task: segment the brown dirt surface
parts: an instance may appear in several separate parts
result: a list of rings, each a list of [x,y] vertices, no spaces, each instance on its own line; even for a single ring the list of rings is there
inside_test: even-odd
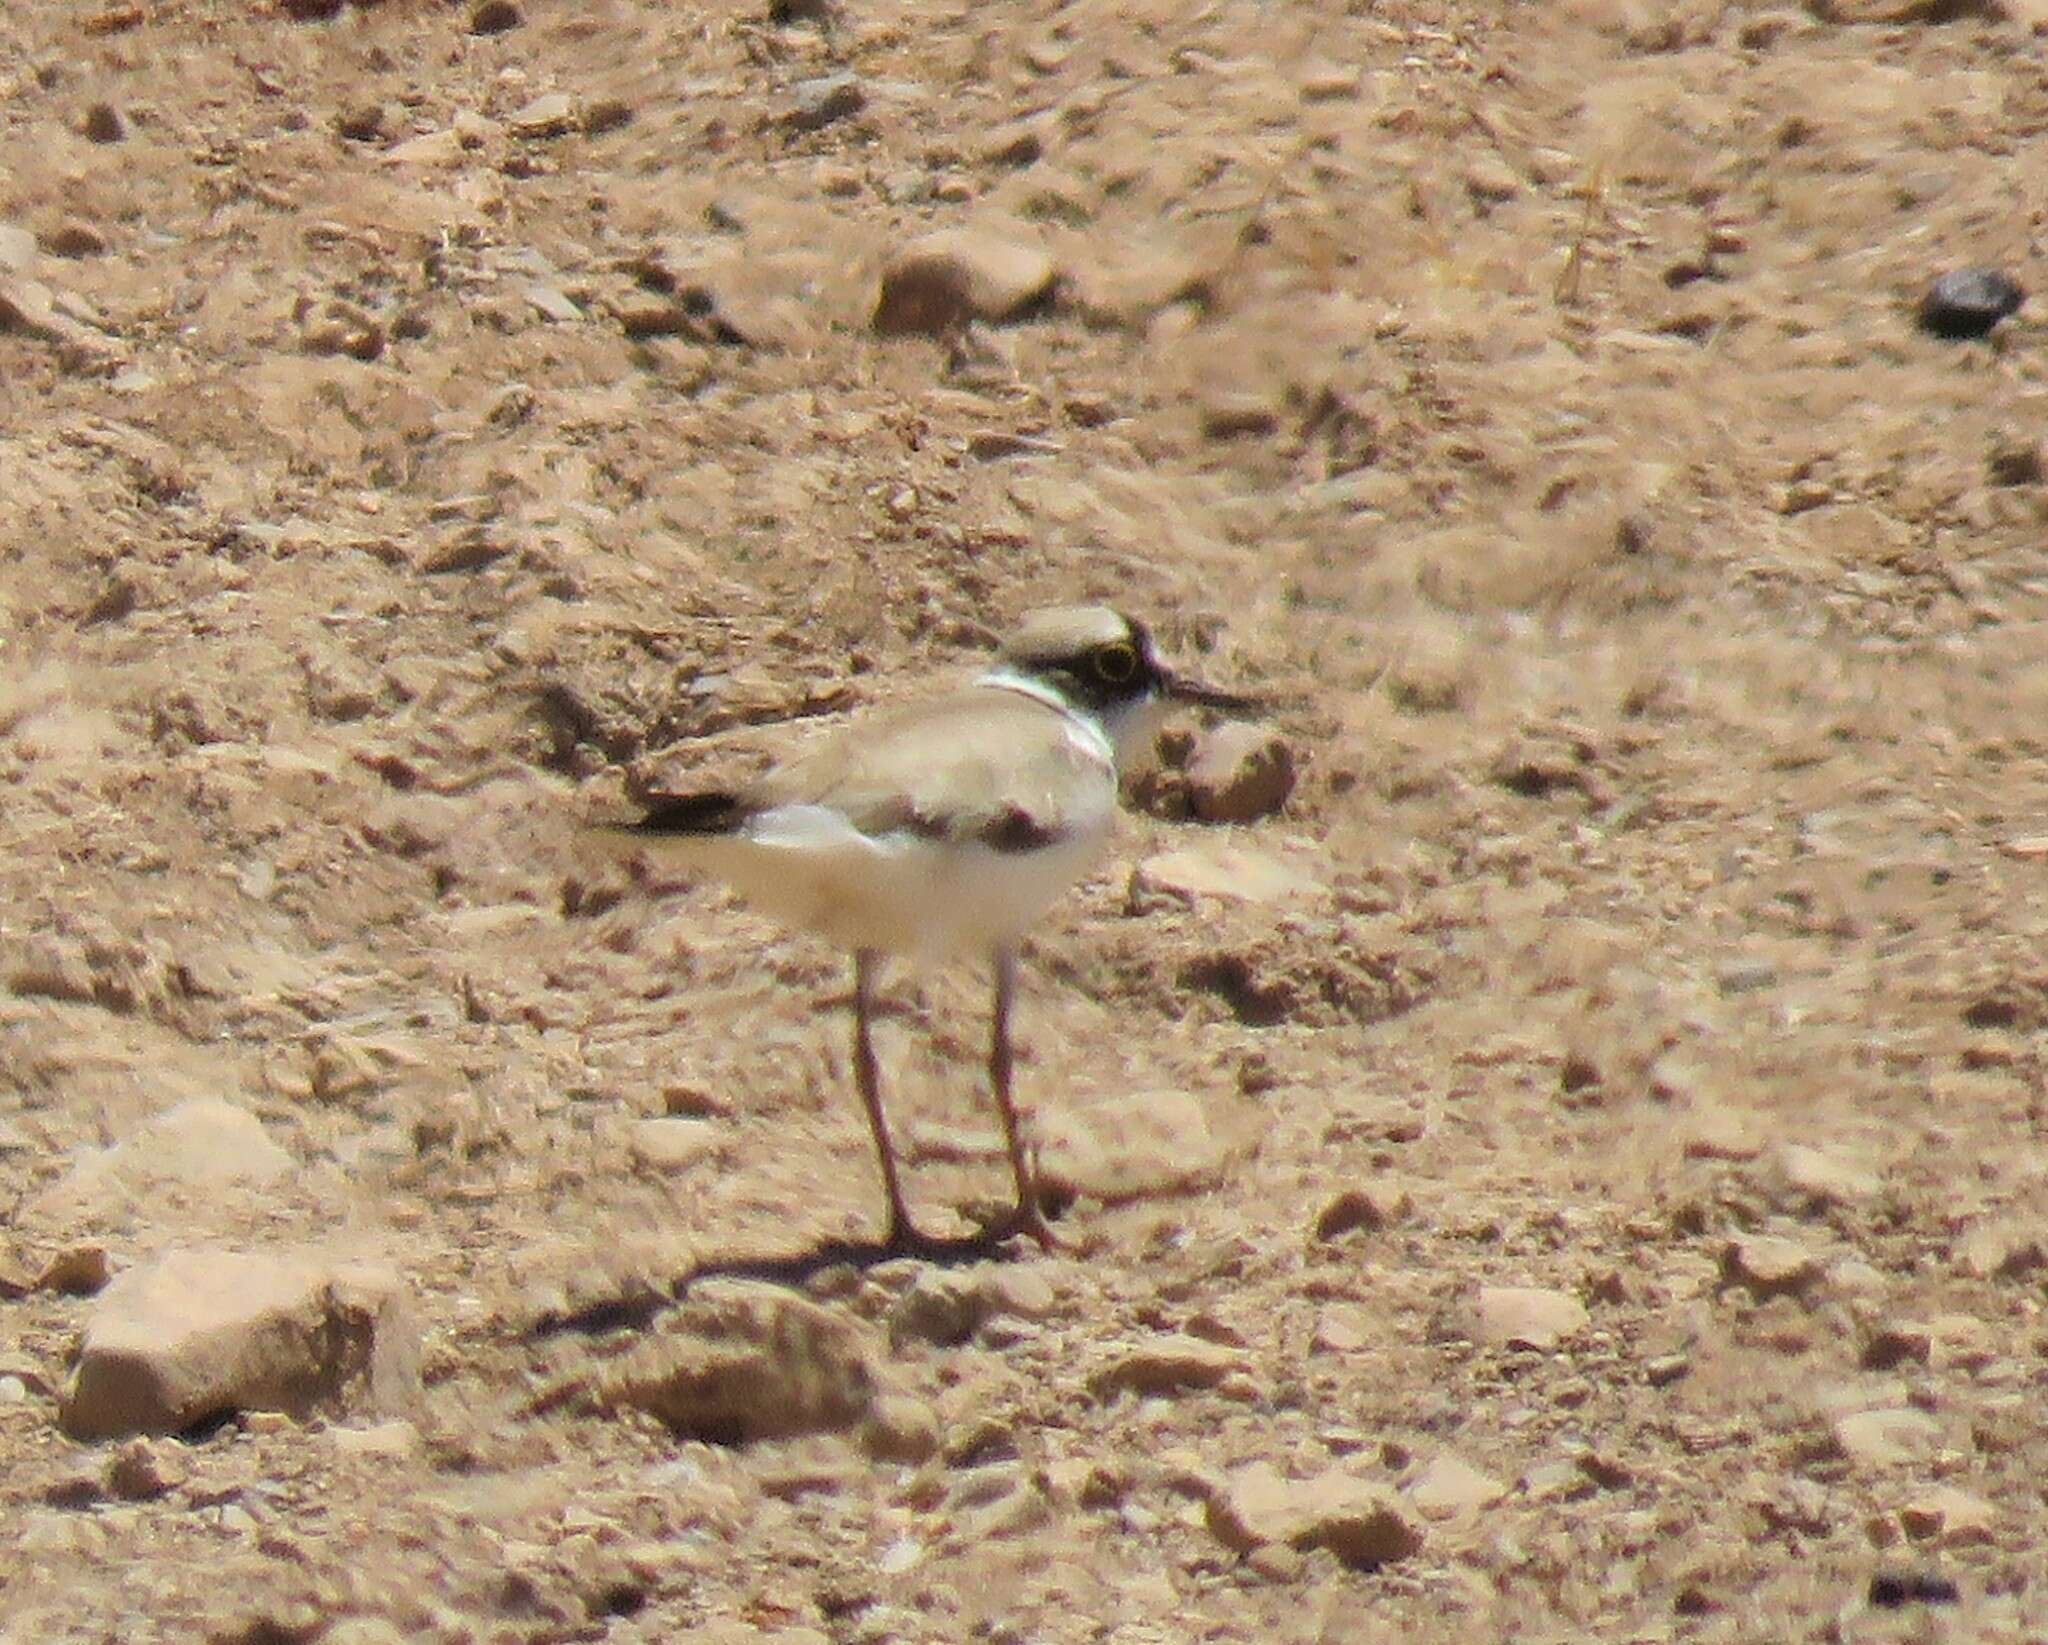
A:
[[[1915,325],[1934,276],[1980,264],[2043,284],[2048,14],[2036,0],[1748,4],[987,0],[985,4],[52,0],[0,8],[0,760],[6,782],[1,933],[0,1640],[1106,1641],[2037,1639],[2048,1629],[2045,1044],[2048,1027],[2048,373],[2037,300],[1975,342]],[[644,787],[728,764],[973,659],[1018,611],[1071,596],[1123,604],[1208,677],[1264,694],[1298,779],[1281,816],[1226,828],[1186,820],[1167,781],[1026,949],[1019,1082],[1078,1253],[698,1279],[875,1231],[880,1190],[847,1072],[845,956],[591,843]],[[312,1248],[399,1274],[421,1333],[413,1405],[242,1412],[174,1438],[78,1444],[57,1420],[94,1289],[170,1248]],[[1002,1201],[1008,1179],[978,1068],[986,985],[972,969],[892,973],[882,1042],[915,1204],[938,1227]],[[890,257],[942,229],[1003,249],[979,277],[1002,322],[878,336],[873,311]]]

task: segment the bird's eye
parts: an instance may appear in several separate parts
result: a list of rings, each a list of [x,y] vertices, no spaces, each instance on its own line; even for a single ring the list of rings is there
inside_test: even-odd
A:
[[[1127,643],[1117,642],[1100,647],[1092,655],[1092,667],[1099,680],[1111,685],[1121,685],[1129,683],[1139,671],[1139,657],[1135,648]]]

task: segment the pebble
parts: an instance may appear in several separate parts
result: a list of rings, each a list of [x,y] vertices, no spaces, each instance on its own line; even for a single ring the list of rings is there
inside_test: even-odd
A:
[[[685,1301],[663,1318],[661,1329],[630,1352],[594,1390],[601,1405],[646,1411],[684,1437],[725,1444],[858,1427],[872,1415],[878,1398],[878,1344],[869,1328],[853,1317],[759,1281],[717,1280],[694,1285]]]
[[[727,1148],[728,1129],[714,1120],[666,1117],[641,1119],[633,1124],[627,1148],[635,1162],[645,1169],[660,1173],[674,1173],[720,1156]]]
[[[795,88],[795,102],[782,114],[781,123],[786,129],[805,133],[817,131],[861,112],[867,105],[867,95],[857,76],[849,72],[800,81]]]
[[[355,1616],[341,1619],[317,1635],[321,1645],[407,1645],[414,1636],[402,1632],[397,1626],[383,1618],[371,1616]]]
[[[1922,1491],[1900,1507],[1898,1514],[1900,1525],[1907,1537],[1916,1542],[1933,1542],[1943,1547],[1957,1547],[1994,1541],[1999,1512],[1991,1502],[1955,1487],[1937,1484]]]
[[[20,270],[32,264],[37,256],[38,244],[36,237],[27,230],[11,224],[0,224],[0,270]]]
[[[1882,1188],[1880,1178],[1860,1165],[1808,1146],[1787,1144],[1777,1151],[1775,1172],[1786,1195],[1803,1202],[1810,1211],[1850,1205],[1873,1198]]]
[[[899,250],[885,266],[871,324],[880,335],[938,335],[975,320],[993,323],[1021,318],[1051,298],[1057,271],[1050,256],[1034,246],[982,230],[943,230],[918,238]]]
[[[1201,1102],[1180,1091],[1139,1091],[1086,1105],[1058,1109],[1040,1119],[1038,1178],[1053,1191],[1114,1204],[1184,1192],[1214,1180],[1228,1158],[1227,1144],[1213,1132]]]
[[[68,1247],[53,1255],[34,1282],[34,1288],[44,1292],[81,1297],[95,1295],[107,1285],[112,1274],[107,1247],[97,1242],[85,1242]]]
[[[469,32],[476,36],[492,36],[508,32],[522,25],[524,18],[519,6],[512,0],[484,0],[471,11],[468,24]]]
[[[1470,1301],[1454,1315],[1454,1329],[1479,1345],[1547,1350],[1587,1327],[1591,1318],[1579,1299],[1558,1290],[1528,1287],[1480,1287]]]
[[[1135,913],[1152,897],[1162,896],[1189,903],[1205,897],[1256,904],[1269,904],[1317,894],[1322,888],[1316,880],[1271,853],[1222,837],[1197,840],[1191,845],[1146,858],[1134,868],[1126,899]]]
[[[43,248],[53,255],[74,259],[102,256],[109,248],[104,235],[96,226],[79,219],[69,219],[42,239]]]
[[[1354,1231],[1379,1232],[1407,1215],[1412,1208],[1412,1199],[1406,1191],[1394,1185],[1373,1184],[1342,1191],[1329,1201],[1318,1214],[1314,1226],[1315,1237],[1322,1240],[1334,1240]]]
[[[384,350],[386,339],[382,325],[364,309],[340,299],[302,299],[297,307],[301,346],[308,354],[343,355],[365,362],[377,359]]]
[[[1833,1453],[1857,1466],[1878,1469],[1928,1458],[1939,1446],[1942,1434],[1938,1421],[1927,1413],[1906,1406],[1844,1413],[1829,1425]]]
[[[1197,1338],[1162,1336],[1124,1350],[1088,1378],[1089,1391],[1099,1400],[1109,1400],[1124,1392],[1144,1396],[1168,1396],[1215,1388],[1227,1377],[1246,1368],[1241,1350]]]
[[[1866,1596],[1869,1604],[1877,1609],[1899,1609],[1909,1604],[1956,1604],[1962,1597],[1955,1583],[1937,1572],[1916,1570],[1888,1570],[1877,1572],[1871,1577]]]
[[[80,1335],[76,1369],[60,1405],[64,1432],[80,1440],[176,1432],[227,1410],[280,1411],[298,1416],[366,1389],[370,1404],[389,1409],[417,1396],[417,1335],[400,1278],[384,1267],[336,1261],[311,1252],[254,1254],[208,1248],[177,1249],[122,1275],[95,1301]]]
[[[1188,791],[1195,817],[1209,823],[1245,823],[1269,816],[1283,809],[1295,783],[1295,763],[1291,745],[1276,732],[1238,721],[1203,732],[1196,740],[1185,769]]]
[[[1930,334],[1955,341],[1986,336],[1998,322],[2015,312],[2024,303],[2025,291],[2005,272],[1983,266],[1944,273],[1933,281],[1922,298],[1917,311],[1917,324]]]
[[[1355,1569],[1373,1569],[1409,1557],[1420,1549],[1425,1537],[1417,1516],[1390,1488],[1335,1469],[1306,1480],[1287,1480],[1269,1463],[1259,1461],[1233,1473],[1208,1495],[1205,1517],[1210,1530],[1225,1546],[1243,1555],[1271,1543],[1300,1549],[1324,1548]]]
[[[127,121],[119,109],[110,103],[98,102],[88,109],[82,123],[83,134],[92,142],[103,145],[121,142],[127,136]]]
[[[334,123],[337,134],[344,140],[361,143],[374,143],[386,138],[391,112],[383,103],[366,103],[342,110],[335,117]]]
[[[576,101],[566,92],[552,92],[533,99],[511,114],[506,121],[507,126],[515,135],[531,139],[546,139],[566,135],[577,127]]]
[[[1443,1452],[1415,1473],[1404,1487],[1408,1500],[1424,1518],[1441,1521],[1470,1514],[1499,1502],[1508,1493],[1507,1485],[1452,1454]]]
[[[916,1466],[930,1459],[939,1449],[941,1431],[938,1415],[925,1401],[905,1395],[885,1395],[877,1399],[860,1435],[864,1451],[873,1459]]]
[[[137,1437],[121,1448],[107,1466],[107,1485],[113,1495],[127,1501],[154,1500],[184,1484],[189,1472],[179,1452],[183,1449],[169,1442]]]
[[[1752,1236],[1731,1240],[1722,1251],[1720,1266],[1722,1288],[1741,1287],[1759,1299],[1803,1293],[1821,1278],[1826,1269],[1819,1255],[1795,1241],[1769,1236]]]

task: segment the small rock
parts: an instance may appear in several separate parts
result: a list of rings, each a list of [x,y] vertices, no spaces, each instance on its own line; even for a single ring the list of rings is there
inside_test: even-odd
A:
[[[417,1426],[409,1420],[398,1418],[381,1422],[355,1426],[340,1424],[327,1427],[325,1438],[338,1454],[346,1456],[401,1458],[419,1454],[424,1444]]]
[[[1932,1356],[1932,1332],[1925,1326],[1899,1324],[1883,1328],[1872,1334],[1866,1342],[1858,1360],[1859,1368],[1870,1371],[1887,1371],[1908,1363],[1927,1364]]]
[[[576,103],[568,93],[552,92],[533,99],[511,114],[506,121],[508,129],[518,136],[530,139],[548,139],[566,135],[577,127]]]
[[[355,1616],[342,1619],[318,1634],[319,1645],[408,1645],[418,1637],[403,1631],[387,1619],[371,1616]]]
[[[366,1384],[370,1401],[383,1407],[411,1401],[417,1389],[417,1337],[397,1275],[369,1264],[339,1263],[311,1254],[257,1255],[210,1249],[175,1250],[118,1278],[96,1301],[81,1332],[77,1366],[59,1412],[64,1431],[78,1439],[100,1439],[135,1433],[172,1433],[229,1410],[281,1411],[298,1415],[338,1402],[357,1384]]]
[[[1299,1549],[1325,1548],[1354,1569],[1374,1569],[1410,1556],[1421,1548],[1424,1533],[1409,1509],[1390,1489],[1335,1469],[1303,1482],[1285,1479],[1269,1463],[1258,1462],[1236,1472],[1208,1496],[1207,1521],[1211,1532],[1231,1550],[1244,1554],[1267,1544],[1282,1544]]]
[[[796,101],[781,117],[781,124],[789,130],[806,133],[813,132],[861,112],[867,105],[867,95],[857,76],[849,72],[802,81],[795,87]]]
[[[1413,1206],[1410,1196],[1397,1186],[1374,1184],[1344,1190],[1327,1203],[1317,1217],[1314,1228],[1315,1236],[1322,1240],[1332,1240],[1354,1231],[1380,1232],[1407,1214]]]
[[[469,32],[476,36],[492,36],[508,32],[522,25],[524,18],[519,6],[512,0],[482,0],[471,12],[468,24]]]
[[[25,229],[11,224],[0,223],[0,270],[19,271],[33,263],[38,253],[38,243],[35,236]]]
[[[1875,1196],[1882,1186],[1879,1178],[1861,1167],[1811,1147],[1787,1144],[1778,1151],[1776,1162],[1778,1179],[1786,1193],[1812,1207],[1848,1206]]]
[[[379,358],[385,346],[385,333],[380,323],[363,309],[339,299],[302,299],[297,308],[301,345],[306,352],[325,355],[343,355],[366,362]]]
[[[335,117],[335,131],[344,140],[361,143],[381,142],[387,136],[390,111],[383,103],[366,103],[342,110]]]
[[[888,1324],[893,1343],[921,1340],[944,1346],[956,1345],[969,1339],[989,1314],[989,1296],[973,1275],[957,1270],[924,1268],[892,1308]]]
[[[1909,1604],[1956,1604],[1962,1597],[1955,1583],[1937,1572],[1914,1570],[1892,1570],[1872,1574],[1867,1593],[1868,1604],[1877,1609],[1899,1609]]]
[[[1205,398],[1199,410],[1199,427],[1204,438],[1215,440],[1257,439],[1273,435],[1281,427],[1283,403],[1276,393],[1262,388],[1237,388],[1214,391]]]
[[[0,331],[11,331],[47,342],[61,344],[80,342],[85,336],[83,328],[59,311],[49,287],[37,280],[16,276],[0,280]]]
[[[993,129],[982,139],[978,151],[980,159],[986,164],[1011,168],[1022,168],[1036,163],[1044,154],[1044,142],[1037,127],[1029,122],[1015,122]]]
[[[1899,1509],[1900,1526],[1908,1538],[1917,1542],[1935,1542],[1946,1548],[1993,1542],[1999,1513],[1993,1504],[1959,1488],[1936,1484],[1919,1493]]]
[[[1754,1236],[1731,1240],[1722,1252],[1720,1268],[1722,1288],[1739,1286],[1760,1299],[1781,1295],[1798,1295],[1812,1286],[1826,1271],[1820,1256],[1794,1241],[1767,1236]]]
[[[177,1451],[183,1449],[166,1442],[137,1437],[121,1448],[107,1467],[107,1484],[113,1495],[128,1501],[154,1500],[183,1484],[188,1475],[188,1469]]]
[[[582,129],[586,135],[596,136],[619,130],[632,123],[634,116],[633,105],[615,96],[596,99],[585,108],[582,118]]]
[[[1236,1349],[1194,1337],[1159,1337],[1124,1351],[1089,1377],[1090,1392],[1101,1401],[1126,1392],[1144,1396],[1167,1396],[1217,1387],[1225,1378],[1246,1368],[1244,1354]]]
[[[1454,1315],[1454,1328],[1479,1345],[1547,1350],[1590,1324],[1588,1311],[1578,1299],[1558,1290],[1528,1287],[1481,1287],[1467,1306]]]
[[[1992,484],[2003,487],[2029,486],[2041,483],[2048,475],[2048,462],[2044,462],[2043,448],[2038,441],[2017,441],[1996,446],[1988,455],[1986,465],[1988,478]]]
[[[1001,322],[1022,317],[1050,299],[1056,279],[1055,264],[1045,252],[1016,240],[976,230],[944,230],[919,238],[899,251],[885,267],[872,323],[880,335],[938,335],[972,321]]]
[[[643,1119],[633,1125],[627,1147],[635,1162],[645,1169],[662,1173],[675,1173],[723,1154],[727,1145],[727,1129],[714,1120],[666,1117]]]
[[[1225,1143],[1213,1133],[1201,1102],[1181,1091],[1136,1092],[1083,1106],[1059,1108],[1042,1116],[1038,1125],[1041,1154],[1037,1176],[1054,1191],[1113,1204],[1187,1191],[1213,1180],[1229,1155]]]
[[[96,1295],[108,1284],[111,1272],[107,1248],[101,1243],[89,1242],[70,1246],[54,1254],[35,1281],[35,1288],[42,1291],[80,1297]]]
[[[127,122],[120,110],[110,103],[101,102],[93,105],[86,112],[81,128],[84,135],[92,142],[105,145],[121,142],[127,136]]]
[[[1298,87],[1300,97],[1306,102],[1323,102],[1347,100],[1357,96],[1361,85],[1360,71],[1355,65],[1320,61],[1310,62],[1301,72]]]
[[[645,1410],[684,1436],[725,1445],[857,1426],[869,1417],[877,1401],[876,1344],[869,1329],[856,1319],[764,1283],[721,1279],[694,1285],[685,1301],[665,1317],[660,1331],[627,1354],[596,1391],[600,1405]]]
[[[1944,273],[1932,282],[1917,309],[1917,324],[1932,335],[1955,341],[1986,336],[1998,322],[2015,312],[2024,303],[2025,291],[2005,272],[1982,266]]]
[[[1291,747],[1278,733],[1238,721],[1204,732],[1196,741],[1185,769],[1189,795],[1196,818],[1209,823],[1238,823],[1252,821],[1278,812],[1286,803],[1296,778]]]
[[[1900,1407],[1844,1413],[1829,1425],[1833,1453],[1855,1464],[1866,1468],[1882,1468],[1927,1458],[1939,1447],[1941,1428],[1931,1415],[1915,1409]]]
[[[888,1395],[877,1399],[861,1434],[863,1449],[875,1460],[915,1465],[928,1461],[939,1450],[940,1426],[936,1412],[924,1401],[904,1395]]]
[[[1523,180],[1498,153],[1487,152],[1478,156],[1465,167],[1462,180],[1469,195],[1482,208],[1512,200],[1523,192]]]
[[[41,1494],[42,1501],[52,1507],[76,1511],[90,1508],[102,1500],[105,1493],[99,1469],[89,1462],[81,1461],[45,1486]]]
[[[1462,1516],[1493,1505],[1507,1495],[1508,1486],[1449,1453],[1442,1453],[1421,1469],[1405,1484],[1405,1493],[1412,1506],[1427,1519],[1444,1520]]]
[[[108,249],[106,238],[96,226],[79,219],[70,219],[43,237],[42,247],[52,255],[75,259],[102,256]]]
[[[1715,1107],[1705,1107],[1693,1116],[1682,1148],[1686,1158],[1746,1162],[1758,1158],[1763,1152],[1764,1140],[1757,1124],[1750,1115]]]

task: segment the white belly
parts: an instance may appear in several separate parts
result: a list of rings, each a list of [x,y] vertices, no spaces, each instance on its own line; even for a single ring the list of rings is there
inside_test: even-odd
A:
[[[838,812],[820,806],[786,806],[763,812],[739,836],[675,839],[673,859],[714,872],[760,912],[848,947],[928,957],[988,949],[1015,939],[1092,866],[1109,834],[1110,811],[1075,837],[1044,849],[1000,853],[980,844],[947,844],[904,831],[869,837],[850,826]]]

